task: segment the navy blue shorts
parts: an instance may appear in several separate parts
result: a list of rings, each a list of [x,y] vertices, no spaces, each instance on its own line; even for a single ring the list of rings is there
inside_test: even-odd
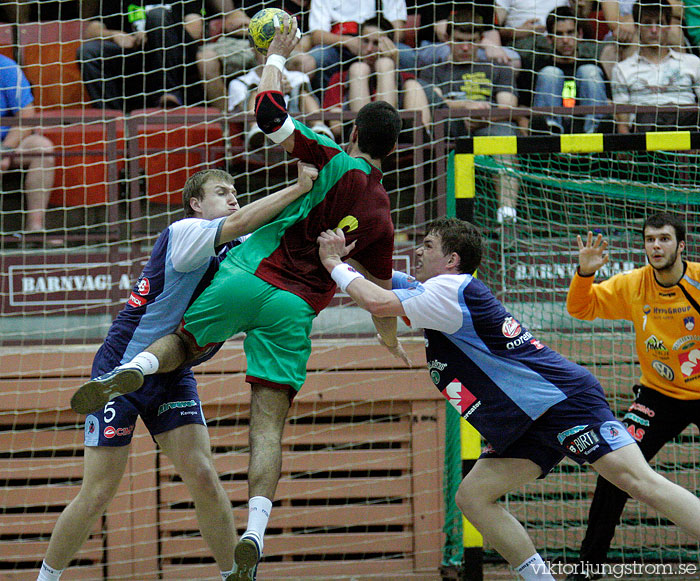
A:
[[[500,454],[488,446],[483,452],[480,458],[521,458],[530,460],[542,468],[542,478],[566,456],[579,464],[592,463],[610,452],[635,442],[623,424],[615,418],[605,398],[603,388],[599,386],[580,392],[553,406],[530,426],[523,435],[510,445]]]
[[[189,424],[206,424],[196,387],[197,385],[191,367],[167,373],[146,376],[143,386],[133,393],[120,396],[112,400],[101,410],[87,416],[85,422],[84,442],[86,446],[109,446],[116,447],[130,445],[137,417],[140,416],[152,436]],[[105,357],[101,348],[93,363],[92,374],[93,378],[109,371],[119,364],[111,357]]]

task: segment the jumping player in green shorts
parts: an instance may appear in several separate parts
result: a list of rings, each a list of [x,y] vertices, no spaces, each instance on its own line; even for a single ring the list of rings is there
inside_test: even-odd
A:
[[[382,184],[381,160],[395,149],[401,124],[398,112],[384,101],[371,102],[358,112],[346,153],[334,142],[288,116],[281,88],[281,73],[285,61],[297,43],[295,20],[283,31],[278,28],[264,67],[255,106],[257,125],[290,154],[320,169],[311,191],[304,198],[290,204],[276,219],[255,231],[243,245],[230,251],[211,283],[185,313],[183,329],[156,342],[122,368],[138,368],[145,374],[174,370],[212,343],[219,343],[240,332],[246,333],[247,381],[251,384],[250,453],[248,476],[250,501],[248,527],[235,548],[235,572],[229,580],[254,579],[263,547],[263,539],[281,469],[281,437],[290,403],[304,382],[311,345],[309,336],[314,317],[329,304],[337,288],[318,258],[316,240],[319,230],[342,228],[350,243],[355,242],[347,258],[362,274],[386,290],[391,288],[394,228],[391,220],[389,198]],[[393,354],[405,360],[406,355],[396,337],[396,317],[373,320],[382,341]],[[121,393],[119,372],[111,375],[109,388]]]

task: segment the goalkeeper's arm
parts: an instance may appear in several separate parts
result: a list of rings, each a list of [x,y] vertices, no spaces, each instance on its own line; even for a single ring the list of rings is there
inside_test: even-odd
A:
[[[256,121],[261,130],[276,143],[280,143],[287,152],[291,153],[294,148],[294,123],[287,112],[283,93],[281,87],[284,64],[299,40],[296,18],[289,17],[282,31],[280,26],[275,27],[275,35],[268,49],[268,57],[262,73],[255,102]]]

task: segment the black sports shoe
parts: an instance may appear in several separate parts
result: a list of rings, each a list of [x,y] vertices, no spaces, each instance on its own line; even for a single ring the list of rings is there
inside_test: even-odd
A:
[[[80,387],[71,398],[71,408],[76,412],[82,414],[88,414],[99,410],[105,406],[111,399],[135,391],[142,386],[144,379],[143,373],[138,368],[118,368],[91,380]]]
[[[234,551],[234,568],[232,573],[227,577],[226,581],[255,581],[256,577],[258,563],[261,557],[260,545],[257,539],[254,535],[243,535],[237,544]]]

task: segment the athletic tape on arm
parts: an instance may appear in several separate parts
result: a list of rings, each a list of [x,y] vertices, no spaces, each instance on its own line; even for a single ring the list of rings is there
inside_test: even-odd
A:
[[[270,139],[276,143],[280,143],[289,137],[294,131],[294,125],[293,121],[287,112],[284,97],[280,91],[266,91],[257,95],[255,103],[255,111],[257,124],[260,128]]]

